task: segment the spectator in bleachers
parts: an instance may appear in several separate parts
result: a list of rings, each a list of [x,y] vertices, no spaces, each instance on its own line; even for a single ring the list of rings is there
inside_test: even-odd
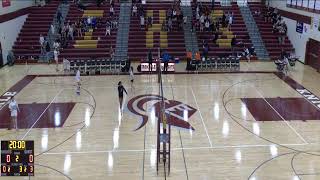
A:
[[[226,25],[226,17],[225,13],[223,13],[222,18],[222,27],[225,27]]]
[[[73,24],[69,26],[68,35],[68,39],[73,40],[74,40],[74,26],[73,28],[74,25]]]
[[[147,28],[152,27],[153,21],[151,16],[148,16],[147,21]]]
[[[112,22],[112,29],[117,29],[118,25],[117,17],[113,17]]]
[[[109,21],[107,21],[106,27],[106,31],[105,36],[110,35],[111,35],[111,26]]]
[[[97,25],[97,18],[96,17],[92,17],[92,21],[91,25],[92,23],[92,28],[95,29],[96,29]]]
[[[61,12],[60,11],[59,9],[57,12],[57,20],[59,24],[61,24],[62,16]]]
[[[137,11],[138,9],[136,4],[134,4],[132,8],[132,16],[137,16]]]
[[[140,16],[140,27],[141,29],[145,29],[145,21],[144,16]]]
[[[110,58],[113,59],[114,57],[114,51],[112,47],[112,45],[111,45],[109,50]]]
[[[237,41],[236,36],[235,34],[231,41],[231,45],[232,55],[235,56],[235,55],[234,51],[236,46],[237,46]]]
[[[230,15],[229,13],[228,25],[228,29],[231,30],[231,26],[233,22],[234,16],[233,15],[233,11]]]
[[[209,19],[206,19],[205,22],[205,31],[210,31],[210,23]]]
[[[206,60],[208,56],[209,49],[209,45],[208,42],[207,42],[203,40],[202,44],[203,43],[202,47],[203,49],[203,56],[205,59]]]
[[[279,28],[279,38],[278,36],[279,40],[279,44],[284,44],[287,31],[287,27],[285,23],[286,22],[282,22],[282,23]]]
[[[218,31],[215,31],[213,39],[213,43],[216,44],[217,39],[218,41],[219,36]]]
[[[114,14],[114,8],[112,4],[110,7],[110,9],[109,11],[111,18]]]
[[[76,22],[75,26],[76,28],[77,36],[80,37],[82,36],[82,24],[83,24],[81,20],[79,18]]]

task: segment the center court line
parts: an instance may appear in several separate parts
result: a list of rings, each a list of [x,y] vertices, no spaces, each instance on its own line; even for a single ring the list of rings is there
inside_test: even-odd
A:
[[[253,87],[257,92],[264,100],[279,116],[279,118],[280,116],[282,120],[286,123],[288,127],[292,129],[295,133],[304,143],[309,144],[296,130],[297,129],[294,129],[282,115],[269,103],[257,88],[253,86]]]
[[[60,90],[55,96],[49,104],[40,115],[38,118],[28,130],[21,139],[21,140],[25,140],[24,139],[35,125],[40,119],[46,111],[55,100],[61,93],[64,89],[64,88]]]
[[[200,117],[206,133],[210,146],[211,147],[213,147],[212,143],[210,138],[205,124],[201,113],[200,108],[197,101],[192,87],[190,87],[192,94],[196,104],[197,108],[199,112]]]
[[[146,150],[140,149],[135,149],[137,150],[132,149],[130,150],[110,150],[92,151],[82,151],[56,152],[52,152],[44,153],[44,155],[60,155],[68,153],[73,154],[88,154],[103,153],[116,152],[114,153],[121,152],[141,152],[145,151],[148,152],[153,150],[155,149],[144,149]],[[200,147],[184,147],[183,149],[186,150],[192,150],[211,149],[223,149],[242,148],[258,148],[271,147],[269,146],[273,144],[263,144],[259,145],[232,145],[226,146]],[[303,143],[299,144],[281,144],[279,145],[290,146],[303,146],[307,145],[320,144],[318,143]],[[181,151],[182,149],[183,148],[172,148],[171,150],[177,151]]]

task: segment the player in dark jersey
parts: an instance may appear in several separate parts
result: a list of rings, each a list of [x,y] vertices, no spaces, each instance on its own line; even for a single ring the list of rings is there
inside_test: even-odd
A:
[[[126,90],[122,84],[122,83],[120,80],[118,83],[118,92],[120,107],[120,111],[122,109],[123,97],[123,93],[124,91],[127,95],[128,94]]]

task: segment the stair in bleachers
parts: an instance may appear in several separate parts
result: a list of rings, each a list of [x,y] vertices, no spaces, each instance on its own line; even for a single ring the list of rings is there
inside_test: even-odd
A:
[[[119,25],[117,31],[116,47],[115,52],[115,60],[120,61],[118,60],[123,60],[127,59],[128,55],[128,41],[130,22],[131,14],[127,12],[131,12],[131,3],[121,3],[120,7],[119,20]]]
[[[257,25],[259,29],[262,39],[263,40],[270,57],[273,61],[279,58],[282,50],[283,49],[288,52],[290,52],[294,50],[294,49],[290,41],[286,35],[285,42],[283,45],[279,44],[278,40],[278,36],[277,34],[272,32],[272,24],[270,21],[269,23],[265,22],[263,17],[261,16],[254,15],[254,18]],[[249,2],[248,4],[252,13],[257,10],[261,12],[262,16],[266,10],[267,12],[267,9],[265,5],[260,3],[261,2]]]
[[[257,26],[250,10],[247,5],[248,4],[244,4],[239,6],[241,12],[244,20],[252,42],[254,46],[255,50],[256,53],[259,60],[268,60],[270,59],[266,48],[260,34],[259,30]]]
[[[184,34],[185,44],[187,51],[191,52],[194,54],[199,51],[198,42],[196,34],[193,32],[191,32],[192,26],[192,16],[193,18],[192,8],[190,4],[188,5],[181,6],[181,9],[185,17],[186,15],[187,17],[187,23],[183,25],[184,29]]]

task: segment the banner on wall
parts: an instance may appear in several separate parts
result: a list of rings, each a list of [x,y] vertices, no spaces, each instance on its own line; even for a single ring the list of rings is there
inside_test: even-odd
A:
[[[7,7],[11,5],[11,0],[2,0],[2,7]]]
[[[296,28],[296,32],[301,33],[303,33],[303,27],[304,29],[303,22],[301,22],[297,21]]]

